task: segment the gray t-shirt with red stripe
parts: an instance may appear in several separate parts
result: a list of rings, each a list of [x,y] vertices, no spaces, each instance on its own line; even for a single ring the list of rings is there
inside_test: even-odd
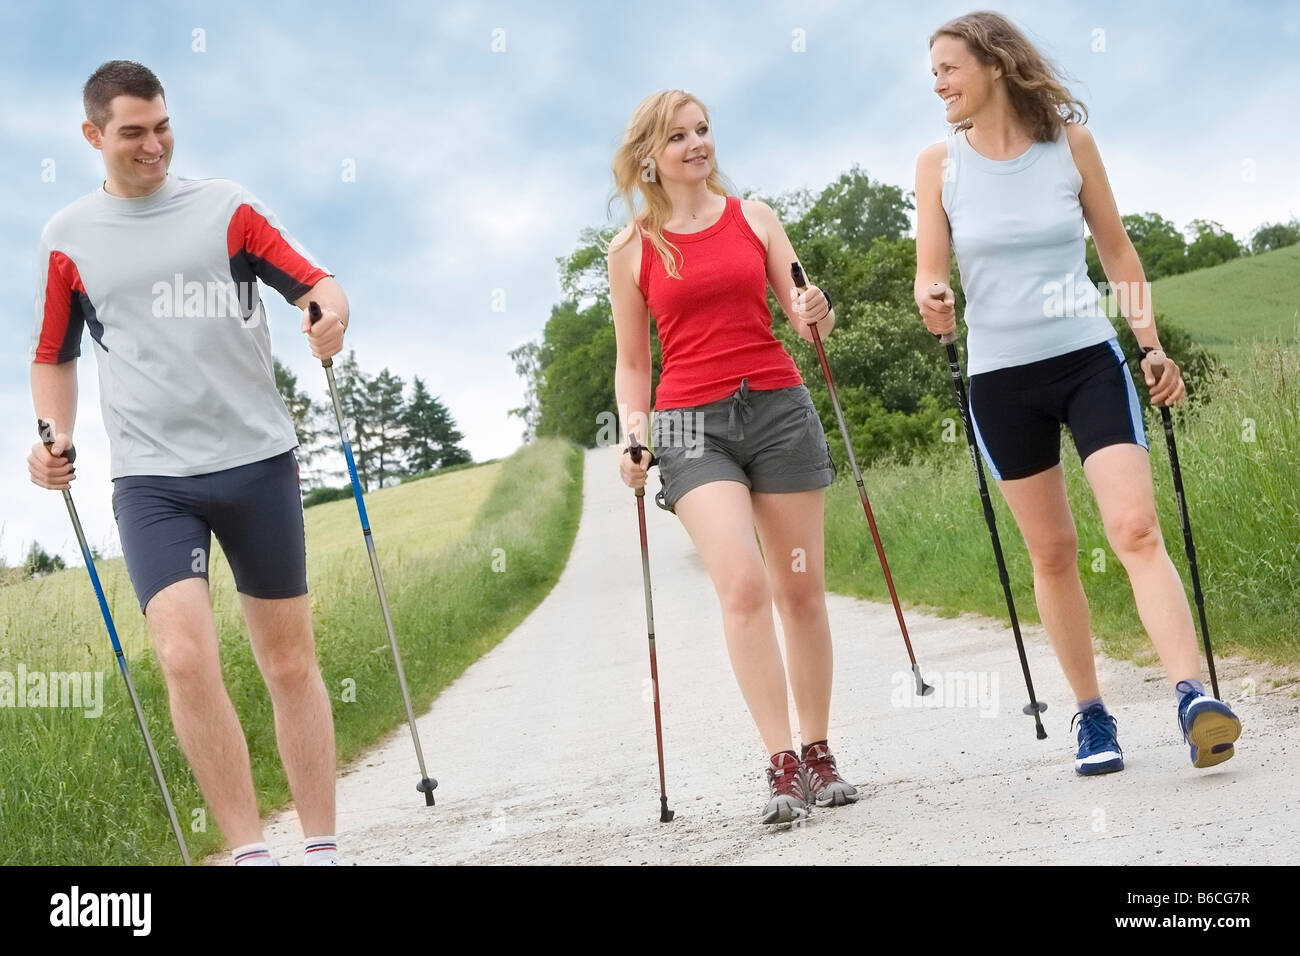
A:
[[[170,176],[156,192],[141,198],[114,197],[101,188],[66,207],[52,218],[42,233],[31,360],[54,364],[79,357],[83,330],[89,331],[97,361],[103,417],[110,441],[112,478],[133,475],[189,476],[232,468],[281,454],[298,444],[291,419],[275,386],[270,335],[256,280],[260,279],[292,302],[329,274],[281,228],[277,220],[259,201],[235,182],[219,179],[193,180]]]

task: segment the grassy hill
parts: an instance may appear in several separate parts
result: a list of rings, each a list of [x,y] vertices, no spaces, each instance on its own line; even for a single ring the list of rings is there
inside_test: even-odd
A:
[[[1255,340],[1280,341],[1293,347],[1300,343],[1300,244],[1258,255],[1248,256],[1217,266],[1159,280],[1151,284],[1155,309],[1187,331],[1232,366],[1240,366],[1249,354],[1251,345]]]

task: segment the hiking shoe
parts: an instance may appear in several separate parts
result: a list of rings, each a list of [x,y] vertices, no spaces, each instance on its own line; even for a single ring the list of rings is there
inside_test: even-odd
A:
[[[1075,714],[1071,727],[1078,722],[1078,749],[1075,761],[1076,772],[1082,775],[1102,774],[1122,770],[1124,766],[1122,751],[1118,743],[1116,733],[1117,721],[1099,704],[1095,704],[1086,710]]]
[[[1241,730],[1240,721],[1229,707],[1221,701],[1198,692],[1188,682],[1180,681],[1175,689],[1183,694],[1178,706],[1178,723],[1185,740],[1190,746],[1191,764],[1197,768],[1211,767],[1230,759],[1235,753],[1233,742],[1239,737]]]
[[[837,772],[835,760],[827,745],[818,743],[804,748],[801,766],[806,781],[808,794],[817,807],[841,806],[855,801],[860,797],[855,788],[841,777]]]
[[[805,819],[809,813],[806,782],[798,759],[791,750],[773,755],[766,771],[770,792],[769,800],[762,813],[761,822],[765,824],[780,824]]]

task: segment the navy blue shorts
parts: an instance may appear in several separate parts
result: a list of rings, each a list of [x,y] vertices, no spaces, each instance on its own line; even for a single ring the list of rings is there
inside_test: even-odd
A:
[[[163,476],[127,476],[114,480],[113,506],[128,572],[143,612],[153,595],[174,582],[191,577],[207,578],[212,534],[216,536],[231,567],[238,591],[250,597],[272,599],[295,597],[307,593],[304,522],[297,461],[292,450],[266,460],[203,475],[183,477]]]
[[[974,434],[988,468],[996,480],[1012,480],[1031,476],[1055,466],[1060,460],[1060,432],[1062,424],[1068,425],[1081,461],[1100,448],[1115,444],[1130,443],[1148,447],[1139,399],[1117,339],[1044,360],[972,375],[968,385]]]

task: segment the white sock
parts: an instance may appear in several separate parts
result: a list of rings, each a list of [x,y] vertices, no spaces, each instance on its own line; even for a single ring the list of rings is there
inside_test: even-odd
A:
[[[304,866],[339,866],[337,841],[334,835],[307,838],[304,842]]]
[[[236,866],[242,865],[249,866],[273,866],[279,863],[271,856],[268,846],[263,842],[258,842],[239,847],[232,850],[232,855]]]

